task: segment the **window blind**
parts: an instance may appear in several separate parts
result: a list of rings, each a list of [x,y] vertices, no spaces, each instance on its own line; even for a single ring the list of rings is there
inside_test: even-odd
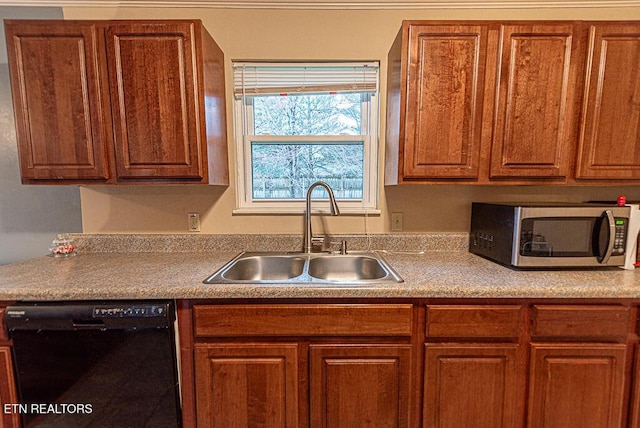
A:
[[[284,95],[309,94],[359,92],[375,92],[378,88],[378,70],[379,66],[378,62],[358,63],[344,63],[302,64],[290,63],[274,65],[266,65],[258,63],[235,62],[233,66],[234,80],[234,94],[236,98],[258,95]]]

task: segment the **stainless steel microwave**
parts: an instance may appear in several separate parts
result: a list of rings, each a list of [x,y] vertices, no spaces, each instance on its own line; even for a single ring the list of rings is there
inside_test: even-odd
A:
[[[469,247],[470,252],[502,264],[518,268],[602,267],[607,266],[622,266],[625,262],[625,251],[630,213],[630,207],[600,204],[507,204],[473,203],[472,208]]]

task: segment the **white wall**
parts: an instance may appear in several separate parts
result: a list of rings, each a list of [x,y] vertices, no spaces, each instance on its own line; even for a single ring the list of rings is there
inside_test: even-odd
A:
[[[52,239],[60,232],[78,232],[82,230],[79,190],[76,186],[29,186],[21,185],[20,180],[15,129],[4,33],[4,26],[0,32],[0,265],[46,254]],[[62,9],[56,8],[0,7],[0,19],[62,19]]]

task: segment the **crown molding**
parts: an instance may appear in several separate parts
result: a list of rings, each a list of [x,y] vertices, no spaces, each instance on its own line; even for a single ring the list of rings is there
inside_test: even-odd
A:
[[[0,0],[0,6],[34,6],[57,7],[141,7],[218,8],[255,9],[371,9],[375,10],[434,9],[498,9],[581,8],[601,8],[640,7],[640,0],[495,0],[491,1],[483,0],[440,0],[428,1],[414,0],[404,1],[382,0],[357,1],[341,0],[318,0],[314,1],[292,0],[241,0],[229,1],[207,0]]]

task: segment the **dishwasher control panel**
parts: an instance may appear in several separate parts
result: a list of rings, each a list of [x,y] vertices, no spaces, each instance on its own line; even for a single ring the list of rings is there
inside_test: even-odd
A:
[[[175,309],[172,301],[159,301],[85,301],[63,302],[22,302],[6,307],[4,321],[9,331],[16,330],[40,330],[91,329],[107,330],[113,329],[167,328],[175,319]]]
[[[165,317],[167,309],[166,305],[135,305],[131,306],[119,305],[106,306],[102,305],[93,307],[93,317],[98,318],[145,317]]]

